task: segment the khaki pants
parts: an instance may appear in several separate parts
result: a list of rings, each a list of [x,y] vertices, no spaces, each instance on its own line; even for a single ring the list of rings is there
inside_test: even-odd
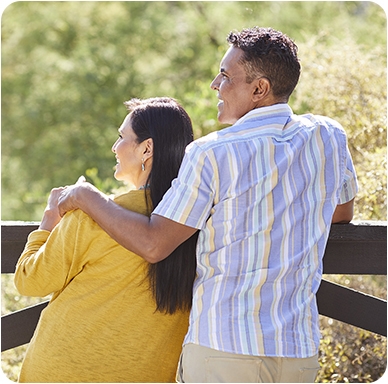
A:
[[[262,357],[243,355],[237,355],[223,352],[193,344],[186,344],[183,349],[177,373],[177,382],[182,383],[211,383],[226,383],[224,382],[234,383],[313,383],[320,367],[318,361],[318,356],[302,358]]]

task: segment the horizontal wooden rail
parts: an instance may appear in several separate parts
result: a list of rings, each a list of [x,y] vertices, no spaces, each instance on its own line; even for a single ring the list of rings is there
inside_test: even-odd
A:
[[[349,224],[336,224],[332,226],[324,258],[324,274],[357,274],[386,275],[387,265],[387,229],[386,222],[381,222],[372,221],[368,222],[356,222]],[[20,222],[2,222],[1,265],[1,273],[13,273],[18,259],[23,250],[29,233],[38,228],[39,223],[34,222],[30,223]]]
[[[325,252],[323,262],[323,274],[345,274],[368,275],[387,275],[387,222],[369,221],[371,222],[353,222],[350,224],[336,224],[332,225],[327,246]]]
[[[317,294],[317,301],[319,313],[334,319],[386,336],[387,334],[387,303],[386,301],[364,293],[327,281],[323,279]]]
[[[1,317],[1,351],[3,351],[14,348],[21,345],[29,343],[37,325],[41,311],[48,305],[48,301],[20,310]]]
[[[349,224],[338,224],[332,225],[323,261],[323,274],[329,274],[386,275],[387,269],[387,227],[386,222],[353,222]],[[386,301],[328,281],[323,279],[317,295],[318,313],[385,336],[387,335],[387,305]],[[40,313],[47,305],[48,301],[7,315],[2,316],[2,343],[1,347],[3,351],[29,342],[39,319]],[[9,222],[2,222],[2,228],[1,269],[2,273],[14,273],[16,263],[23,249],[29,233],[38,227],[39,223]]]
[[[29,223],[25,222],[2,222],[1,225],[1,273],[14,273],[17,261],[21,254],[23,250],[27,240],[28,234],[39,227],[39,223],[33,222]]]

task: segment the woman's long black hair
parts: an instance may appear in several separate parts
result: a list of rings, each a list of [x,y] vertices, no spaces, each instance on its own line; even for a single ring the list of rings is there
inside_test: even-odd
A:
[[[154,208],[160,202],[166,191],[170,188],[172,180],[176,178],[183,158],[186,146],[193,140],[193,132],[190,118],[184,109],[172,98],[163,97],[142,100],[133,99],[124,103],[128,110],[132,112],[131,119],[132,128],[138,138],[139,143],[149,138],[153,139],[153,151],[152,168],[147,183],[150,187],[151,200]],[[193,284],[196,273],[196,244],[198,235],[196,233],[179,246],[166,259],[154,264],[149,264],[148,275],[151,290],[155,299],[157,310],[171,314],[179,310],[187,310],[191,309]]]

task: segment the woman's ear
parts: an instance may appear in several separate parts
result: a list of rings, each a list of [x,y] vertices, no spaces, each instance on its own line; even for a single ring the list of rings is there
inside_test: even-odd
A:
[[[148,138],[143,142],[144,144],[144,148],[143,157],[144,161],[145,161],[150,158],[152,158],[153,154],[153,142],[152,138]]]

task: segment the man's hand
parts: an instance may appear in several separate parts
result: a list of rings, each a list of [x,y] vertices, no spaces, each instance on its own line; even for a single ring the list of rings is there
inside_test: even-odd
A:
[[[64,186],[59,188],[52,189],[48,199],[47,205],[45,209],[39,229],[47,230],[51,232],[54,227],[58,224],[61,219],[58,208],[58,201],[60,194],[65,190]]]
[[[332,219],[332,224],[339,223],[349,223],[352,219],[353,217],[354,199],[353,199],[348,202],[337,206]]]
[[[77,209],[82,208],[81,203],[82,197],[85,197],[89,191],[93,191],[95,193],[102,193],[91,184],[87,182],[84,176],[81,176],[75,184],[65,187],[62,191],[59,197],[58,202],[58,208],[60,216],[63,217],[65,213]]]

